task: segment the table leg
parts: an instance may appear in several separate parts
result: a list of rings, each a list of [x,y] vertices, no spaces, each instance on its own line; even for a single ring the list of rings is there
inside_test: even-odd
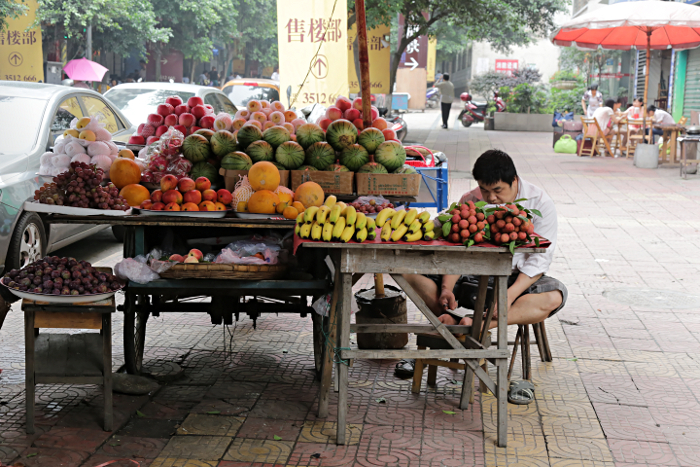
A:
[[[497,421],[498,419],[497,429],[498,447],[506,447],[507,443],[507,418],[508,414],[507,409],[507,391],[508,387],[507,370],[507,359],[498,359],[497,378]],[[498,276],[496,280],[497,284],[498,316],[498,350],[507,350],[507,314],[508,310],[507,295],[507,276]]]
[[[670,157],[673,164],[677,163],[676,152],[678,131],[674,130],[671,134],[671,143],[670,141],[671,147],[671,153]]]
[[[682,141],[681,146],[681,151],[680,172],[680,176],[685,179],[687,178],[685,169],[686,161],[686,143]]]
[[[113,421],[113,404],[112,381],[112,344],[111,313],[104,313],[102,319],[103,358],[103,371],[104,381],[103,385],[104,397],[104,427],[105,431],[112,431]]]
[[[340,349],[349,348],[350,325],[351,309],[352,285],[352,275],[343,273],[341,276],[341,289],[339,299],[338,313],[339,333],[338,346]],[[347,409],[348,393],[348,379],[349,365],[341,361],[338,366],[338,375],[339,387],[338,398],[337,444],[342,445],[346,444]]]
[[[35,332],[34,328],[35,320],[35,313],[32,311],[25,311],[25,376],[26,406],[26,432],[32,435],[35,431],[34,425],[35,393]]]
[[[339,271],[340,261],[335,261],[335,275],[333,295],[329,312],[329,321],[328,338],[323,344],[325,351],[323,358],[321,373],[321,384],[319,398],[319,403],[318,418],[326,418],[328,415],[328,410],[330,393],[332,381],[334,355],[333,348],[336,344],[337,321],[338,321],[337,303],[341,293],[340,275]]]
[[[489,276],[480,276],[477,297],[475,305],[474,316],[472,324],[472,330],[471,337],[478,341],[480,340],[481,330],[483,319],[484,308],[487,294],[487,289]],[[463,382],[462,393],[460,401],[460,409],[465,410],[468,406],[468,404],[473,403],[474,393],[474,372],[465,364],[465,376]],[[488,325],[485,330],[488,331]]]

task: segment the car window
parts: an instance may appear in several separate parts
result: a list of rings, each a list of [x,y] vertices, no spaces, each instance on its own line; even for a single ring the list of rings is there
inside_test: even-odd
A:
[[[112,88],[103,95],[112,103],[134,124],[145,122],[148,115],[156,112],[158,105],[164,103],[167,98],[174,95],[180,96],[184,102],[196,94],[192,92],[176,91],[164,89],[130,88]]]
[[[66,130],[70,128],[70,123],[75,118],[82,118],[84,115],[76,97],[72,97],[63,101],[59,106],[53,118],[51,125],[51,133],[55,136],[62,133]]]
[[[216,95],[219,100],[221,103],[224,112],[226,112],[232,115],[236,114],[237,110],[236,106],[223,94],[221,94],[217,93]]]
[[[7,96],[0,95],[0,128],[10,129],[6,131],[0,131],[0,170],[8,162],[12,161],[15,155],[28,153],[37,143],[41,126],[45,115],[47,104],[46,100],[25,97]]]
[[[214,93],[210,93],[204,96],[204,103],[212,106],[217,114],[222,111],[222,106],[218,99],[216,98],[216,94]]]
[[[250,100],[260,100],[279,101],[279,93],[275,88],[262,87],[255,85],[249,85],[242,84],[238,85],[227,86],[223,90],[224,94],[238,107],[245,107]]]
[[[98,98],[90,96],[81,96],[80,98],[89,116],[97,115],[101,122],[105,124],[105,128],[112,134],[124,129],[125,125],[106,103],[102,100]]]

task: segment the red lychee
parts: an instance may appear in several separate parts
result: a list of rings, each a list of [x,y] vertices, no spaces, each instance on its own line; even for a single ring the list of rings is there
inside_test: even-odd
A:
[[[449,241],[453,243],[461,243],[461,238],[459,234],[460,233],[454,233],[454,232],[449,235]]]
[[[496,222],[496,226],[500,229],[503,229],[505,227],[506,223],[505,221],[501,219]]]
[[[475,224],[477,223],[477,219],[474,215],[470,215],[467,220],[471,224]]]
[[[461,238],[466,239],[471,235],[471,232],[469,230],[465,229],[466,230],[461,230],[460,234]]]
[[[525,241],[527,238],[527,234],[524,232],[519,232],[518,235],[518,239],[522,241]]]
[[[475,224],[471,224],[469,227],[469,231],[470,233],[474,233],[478,230],[476,225]]]
[[[459,226],[459,224],[453,224],[451,228],[452,232],[457,233],[461,230]]]
[[[482,221],[484,220],[485,216],[483,213],[480,212],[476,214],[477,220]]]
[[[469,227],[469,223],[467,220],[461,219],[458,224],[461,230],[462,229],[466,229]]]
[[[492,214],[488,216],[487,221],[489,224],[493,224],[496,220],[495,215]]]
[[[522,223],[521,219],[514,217],[512,222],[514,226],[519,227]]]
[[[506,223],[504,228],[504,232],[509,233],[514,232],[515,229],[513,224],[511,223]]]
[[[458,224],[460,222],[461,218],[459,215],[454,215],[451,220],[453,224]]]

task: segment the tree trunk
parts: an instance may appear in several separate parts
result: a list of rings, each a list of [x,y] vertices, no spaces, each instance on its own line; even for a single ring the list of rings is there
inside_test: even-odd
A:
[[[155,80],[156,82],[160,82],[161,78],[161,51],[160,47],[158,47],[155,53]]]
[[[197,60],[193,58],[191,62],[191,67],[190,74],[191,72],[190,79],[190,83],[192,84],[196,84],[194,80],[195,80],[195,73],[196,67],[198,64],[199,60]]]

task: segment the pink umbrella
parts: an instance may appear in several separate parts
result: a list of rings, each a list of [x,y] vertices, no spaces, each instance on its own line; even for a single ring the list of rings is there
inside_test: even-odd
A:
[[[650,62],[650,50],[674,49],[679,50],[694,48],[700,46],[700,8],[682,3],[663,1],[633,1],[614,4],[610,6],[600,8],[564,23],[561,27],[552,34],[551,41],[556,45],[595,49],[600,46],[605,49],[629,50],[633,47],[647,50],[644,103],[648,100],[648,73]]]
[[[64,68],[65,73],[73,80],[88,81],[101,81],[104,75],[109,70],[98,63],[84,58],[69,61]]]

